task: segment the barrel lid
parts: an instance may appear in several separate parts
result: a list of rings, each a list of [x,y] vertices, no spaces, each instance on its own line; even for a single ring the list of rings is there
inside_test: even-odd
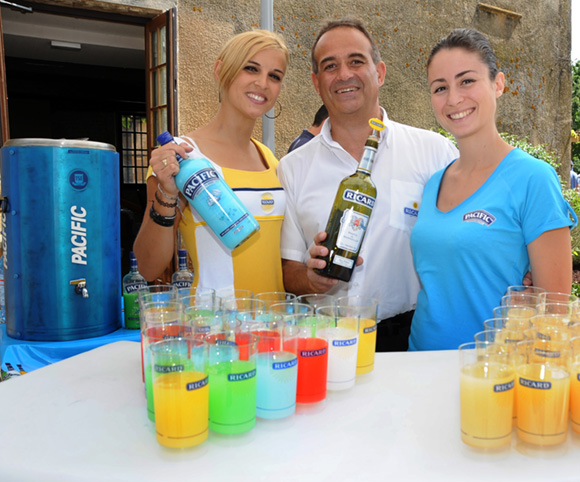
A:
[[[72,139],[55,139],[33,138],[21,138],[17,139],[9,139],[4,145],[4,147],[57,147],[70,148],[93,149],[116,151],[115,146],[107,143],[97,142],[79,139],[80,140]]]

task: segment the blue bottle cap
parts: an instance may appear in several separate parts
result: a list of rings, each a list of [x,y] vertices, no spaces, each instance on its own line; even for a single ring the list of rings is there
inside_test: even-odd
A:
[[[167,131],[163,132],[157,136],[157,140],[159,144],[164,145],[168,143],[173,141],[173,136]]]

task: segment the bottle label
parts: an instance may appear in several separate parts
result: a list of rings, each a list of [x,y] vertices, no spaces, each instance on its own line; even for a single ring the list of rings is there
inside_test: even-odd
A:
[[[519,380],[520,385],[528,388],[545,390],[549,390],[553,387],[552,386],[551,382],[547,381],[542,381],[530,380],[520,377]]]
[[[144,283],[130,283],[125,286],[125,292],[128,294],[136,293],[139,290],[148,286]]]
[[[354,261],[353,259],[346,258],[339,255],[335,255],[332,260],[332,263],[337,265],[340,266],[350,269],[353,267]]]
[[[179,289],[186,288],[190,288],[192,284],[192,282],[191,281],[183,280],[175,280],[177,281],[173,281],[172,283],[175,287]]]
[[[227,379],[231,382],[242,381],[248,380],[255,377],[256,375],[256,369],[247,372],[231,374],[227,375]]]
[[[187,383],[186,386],[186,390],[189,391],[196,390],[204,387],[208,385],[208,377],[196,382]]]
[[[297,357],[292,360],[283,362],[274,362],[272,365],[273,370],[279,370],[291,368],[297,366],[298,362]]]
[[[183,188],[183,194],[188,198],[192,200],[203,190],[203,188],[208,186],[219,180],[219,176],[215,169],[209,167],[196,171],[196,172],[185,181]],[[219,201],[218,197],[217,201]]]
[[[248,213],[246,213],[236,221],[229,226],[225,230],[220,233],[219,234],[220,238],[224,236],[234,229],[247,218],[248,218]]]
[[[372,209],[375,203],[375,198],[367,195],[363,193],[349,189],[346,189],[343,193],[343,200],[355,203]]]
[[[361,242],[369,220],[369,216],[358,212],[351,208],[344,210],[340,223],[340,227],[337,239],[336,246],[340,249],[352,252],[357,253],[360,247]]]

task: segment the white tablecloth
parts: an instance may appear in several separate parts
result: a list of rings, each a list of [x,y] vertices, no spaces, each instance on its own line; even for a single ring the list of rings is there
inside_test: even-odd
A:
[[[532,449],[519,443],[515,435],[509,448],[493,453],[471,449],[460,441],[459,420],[458,358],[456,351],[377,354],[374,372],[360,378],[350,391],[330,393],[326,401],[314,406],[300,406],[296,414],[288,419],[277,421],[258,420],[256,427],[245,435],[227,436],[210,433],[208,441],[197,447],[181,451],[166,449],[156,442],[154,426],[147,418],[140,364],[140,345],[133,342],[117,342],[54,364],[0,384],[0,482],[39,481],[211,481],[399,481],[404,480],[439,481],[580,481],[580,436],[570,431],[567,443],[551,450]]]

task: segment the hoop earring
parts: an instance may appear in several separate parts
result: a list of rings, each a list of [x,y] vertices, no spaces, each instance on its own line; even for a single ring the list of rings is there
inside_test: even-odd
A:
[[[276,104],[279,108],[279,112],[273,116],[269,116],[268,114],[265,114],[265,118],[266,117],[269,119],[275,119],[279,117],[281,115],[282,111],[282,106],[281,104],[277,99]],[[275,112],[275,107],[274,110]]]

